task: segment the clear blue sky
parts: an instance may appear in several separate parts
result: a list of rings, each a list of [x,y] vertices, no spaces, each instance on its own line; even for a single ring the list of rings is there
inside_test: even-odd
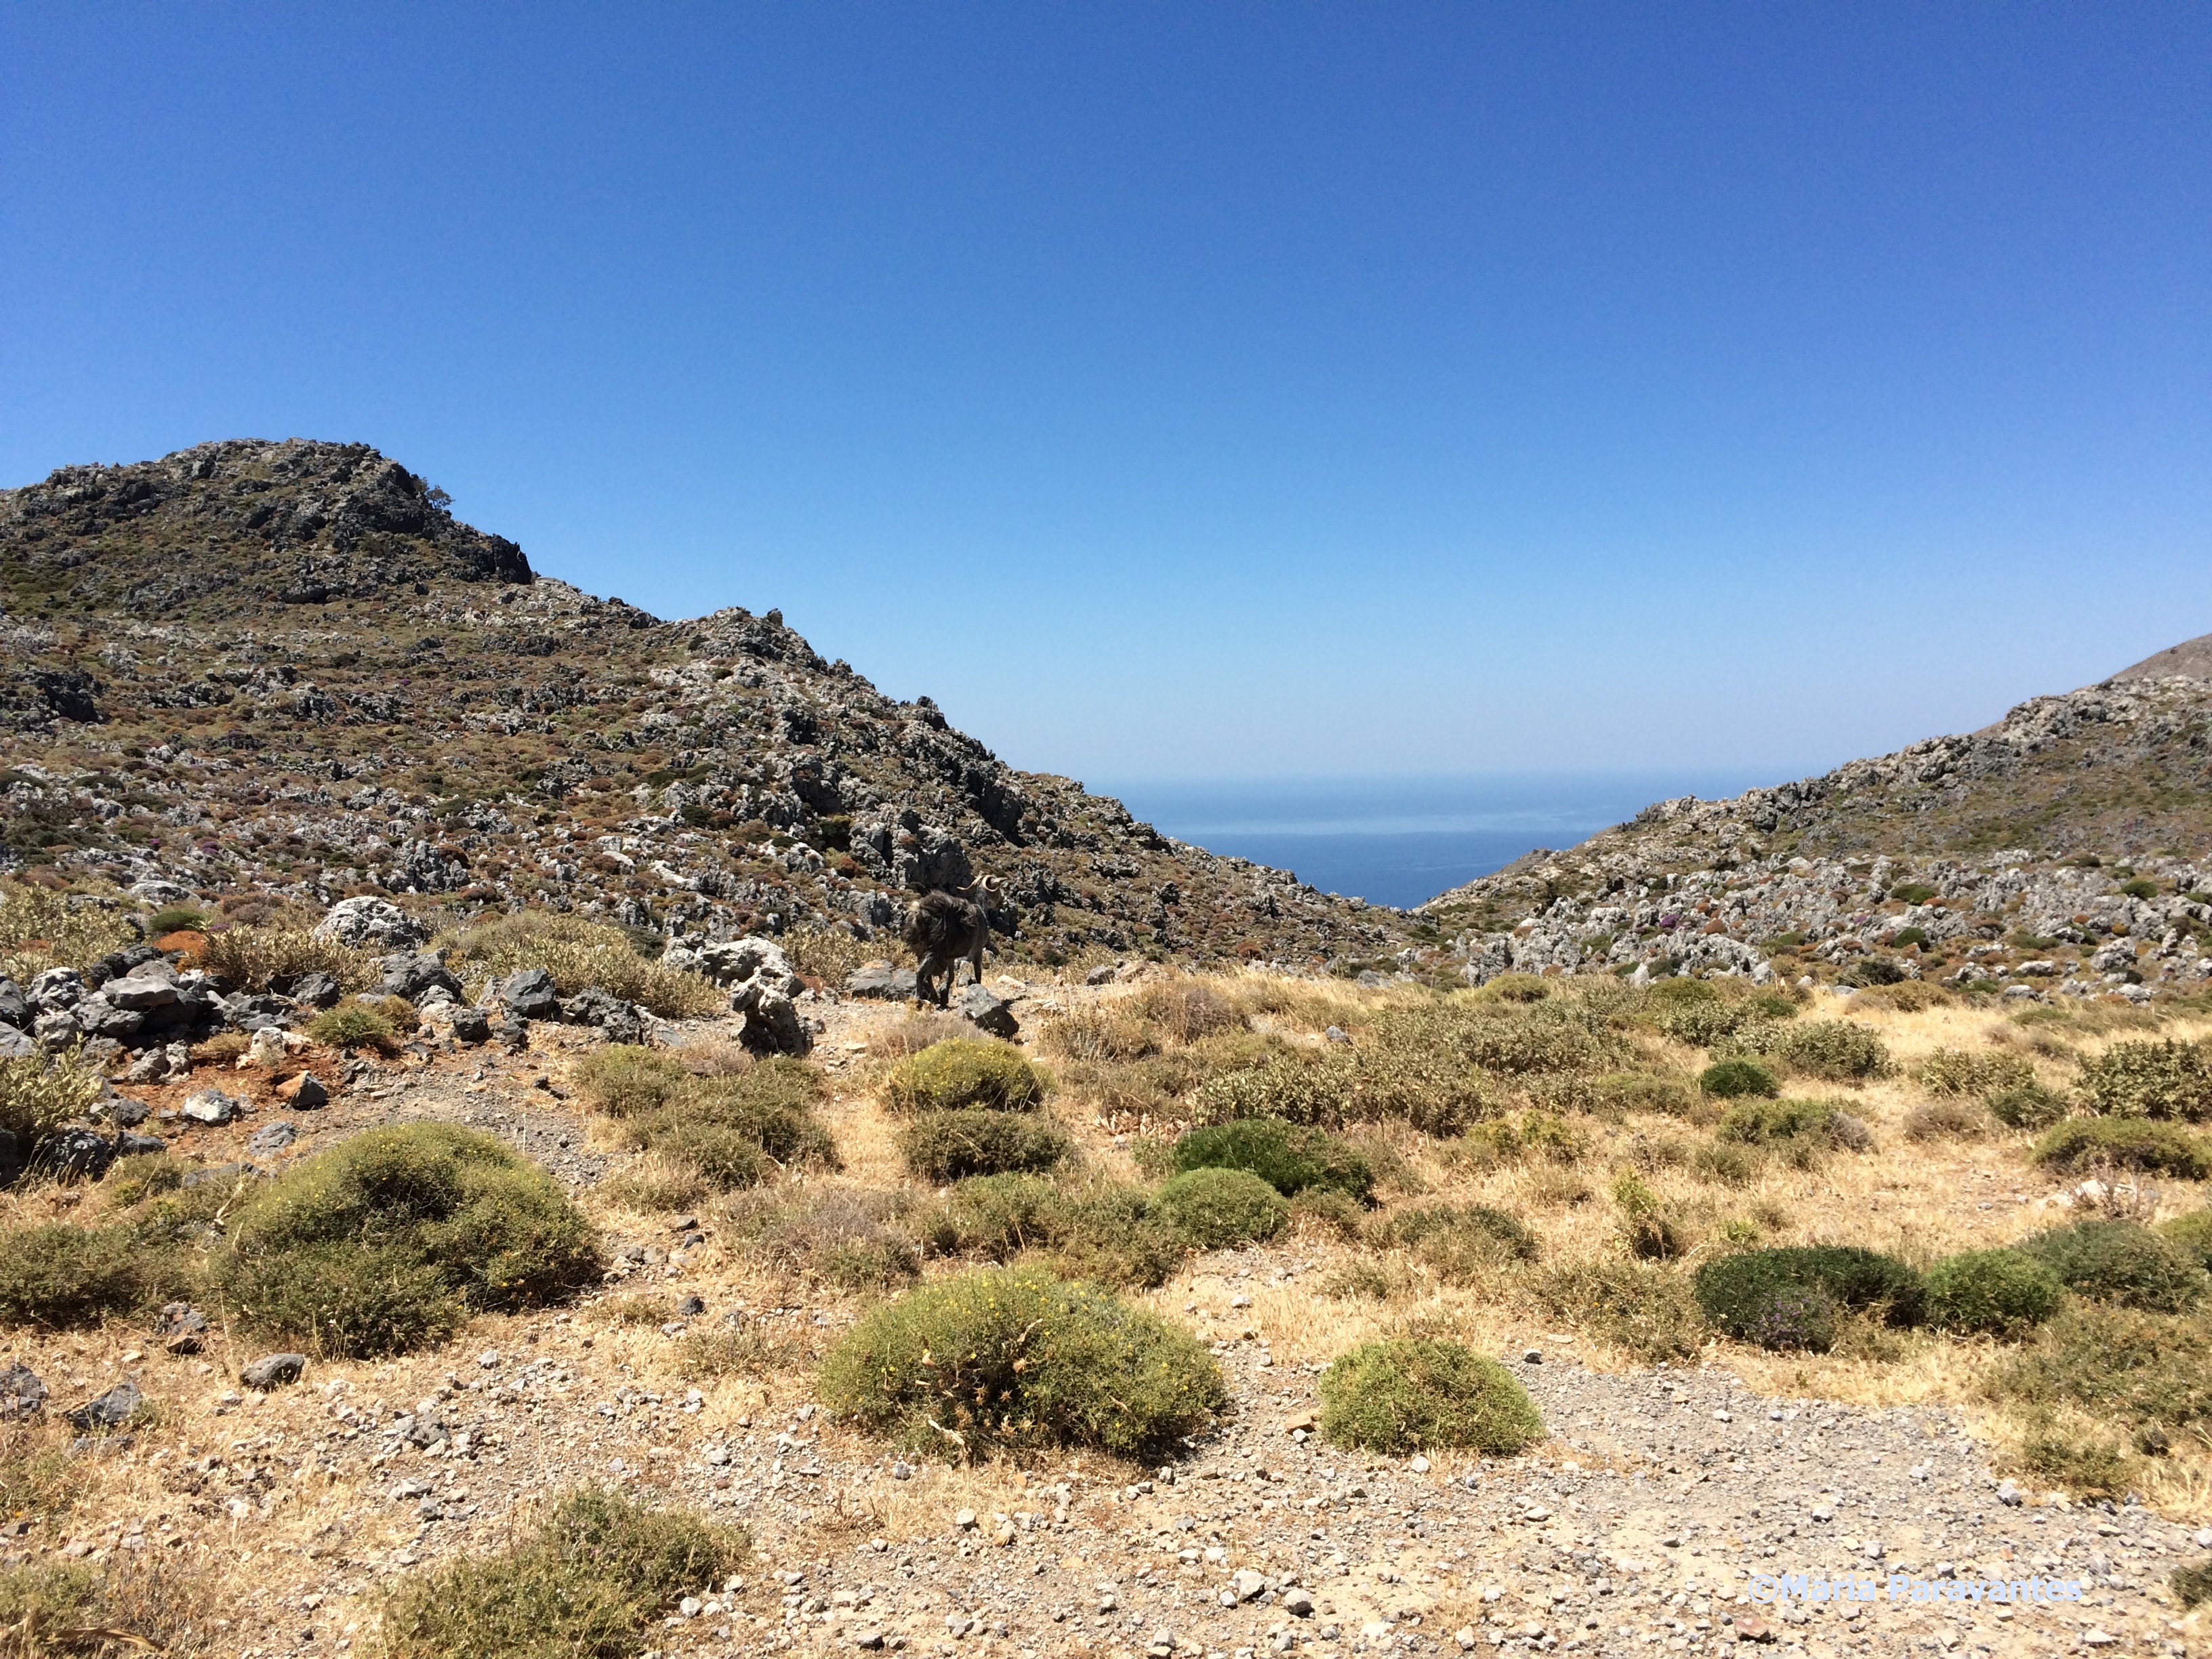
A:
[[[236,434],[368,441],[449,490],[464,518],[520,539],[540,570],[672,615],[769,605],[896,695],[927,693],[1015,763],[1099,779],[1770,767],[1778,777],[1966,726],[2212,627],[2212,6],[2192,5],[1150,5],[472,6],[10,5],[0,12],[0,483]]]

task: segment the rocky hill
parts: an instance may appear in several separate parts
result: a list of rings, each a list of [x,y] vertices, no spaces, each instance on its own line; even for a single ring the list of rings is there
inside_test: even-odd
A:
[[[1933,970],[1970,981],[2008,981],[2022,995],[2046,984],[2082,991],[2199,981],[2212,972],[2212,643],[2210,635],[2163,652],[2117,677],[2065,695],[2033,698],[1979,732],[1929,739],[1814,777],[1721,800],[1669,799],[1563,854],[1539,849],[1504,871],[1445,893],[1420,908],[1420,916],[1453,937],[1477,980],[1504,970],[1772,972],[1771,964],[1875,981]]]
[[[1404,942],[1397,915],[1322,896],[1286,874],[1175,842],[1067,778],[1015,771],[951,725],[931,702],[887,698],[845,662],[826,662],[772,610],[670,622],[537,574],[516,544],[455,520],[441,492],[365,445],[235,440],[128,465],[70,467],[0,497],[0,866],[123,886],[166,881],[204,896],[281,896],[323,905],[355,894],[413,895],[461,911],[531,904],[714,937],[817,926],[872,936],[916,890],[991,873],[1003,894],[994,920],[1012,954],[1052,963],[1103,954],[1295,963],[1364,961]]]

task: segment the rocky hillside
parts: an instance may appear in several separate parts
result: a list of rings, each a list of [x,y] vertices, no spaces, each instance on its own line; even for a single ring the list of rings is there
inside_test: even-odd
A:
[[[1396,915],[1325,896],[1281,872],[1173,842],[1067,778],[1013,771],[933,706],[887,698],[843,661],[826,662],[772,610],[669,622],[534,573],[520,547],[455,520],[442,493],[365,445],[238,441],[202,445],[149,463],[63,468],[39,484],[1,493],[0,861],[93,885],[164,882],[239,906],[262,894],[325,905],[352,894],[410,895],[460,911],[529,904],[717,937],[820,926],[871,936],[918,890],[991,873],[1004,894],[994,918],[1012,954],[1054,963],[1104,953],[1308,963],[1364,961],[1404,942]]]
[[[2027,702],[1982,732],[1930,739],[1818,776],[1721,800],[1669,799],[1563,854],[1542,850],[1425,905],[1420,915],[1455,939],[1476,979],[1505,970],[1771,972],[1771,965],[1875,982],[1940,970],[1966,981],[2006,981],[2021,995],[2048,985],[2084,992],[2203,980],[2212,945],[2212,636],[2177,647],[2095,686]]]

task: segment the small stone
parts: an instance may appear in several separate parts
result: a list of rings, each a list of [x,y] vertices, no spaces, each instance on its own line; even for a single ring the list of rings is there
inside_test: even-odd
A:
[[[327,1104],[330,1096],[326,1086],[312,1073],[303,1072],[277,1085],[275,1091],[281,1099],[298,1111],[317,1109]]]
[[[2023,1501],[2023,1497],[2015,1482],[2008,1479],[2001,1483],[1997,1489],[1996,1496],[2000,1504],[2008,1506],[2020,1506]]]
[[[1237,1601],[1249,1601],[1259,1595],[1266,1588],[1266,1577],[1249,1567],[1240,1569],[1231,1576],[1229,1589]]]
[[[903,1481],[912,1479],[914,1473],[912,1467],[902,1461],[894,1462],[890,1472],[892,1479]]]
[[[287,1048],[282,1029],[273,1026],[266,1026],[252,1033],[245,1058],[250,1064],[271,1069],[281,1064],[286,1057]]]
[[[862,1650],[873,1650],[884,1649],[885,1643],[885,1636],[884,1631],[872,1626],[859,1628],[854,1632],[852,1638],[854,1646]]]
[[[0,1421],[19,1420],[40,1411],[50,1392],[41,1379],[29,1368],[17,1362],[0,1371]]]
[[[975,1528],[978,1523],[977,1513],[970,1509],[963,1509],[956,1512],[955,1525],[959,1530],[969,1530]]]
[[[246,1143],[246,1149],[250,1153],[271,1154],[284,1151],[296,1139],[299,1131],[293,1124],[280,1121],[265,1124],[256,1129]]]
[[[1541,1363],[1541,1353],[1540,1349],[1532,1347],[1523,1351],[1522,1358],[1524,1364],[1535,1364]]]
[[[240,1102],[215,1091],[202,1091],[191,1095],[183,1102],[180,1109],[183,1116],[191,1121],[216,1127],[229,1123],[240,1114]]]
[[[1424,1455],[1417,1455],[1409,1461],[1408,1467],[1411,1472],[1417,1474],[1424,1474],[1429,1472],[1431,1467],[1431,1462]]]
[[[1292,1588],[1284,1594],[1281,1603],[1285,1611],[1295,1617],[1303,1618],[1310,1617],[1314,1612],[1316,1604],[1310,1592],[1302,1588]]]
[[[143,1395],[136,1383],[126,1379],[96,1398],[64,1413],[70,1424],[88,1433],[119,1428],[131,1420],[143,1406]]]
[[[307,1359],[303,1353],[281,1352],[265,1356],[243,1367],[239,1374],[240,1382],[247,1387],[263,1392],[296,1381],[303,1372]]]
[[[678,1310],[680,1316],[693,1316],[702,1315],[707,1311],[707,1304],[702,1297],[695,1293],[684,1297],[678,1304]]]
[[[205,1316],[185,1302],[173,1302],[164,1305],[156,1319],[155,1332],[167,1351],[174,1354],[187,1355],[200,1352],[208,1324]]]

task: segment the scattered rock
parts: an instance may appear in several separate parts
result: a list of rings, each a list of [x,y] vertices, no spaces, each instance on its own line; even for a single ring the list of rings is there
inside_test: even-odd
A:
[[[382,975],[380,988],[386,994],[401,996],[417,1003],[434,988],[458,999],[463,990],[460,982],[447,969],[440,952],[434,951],[398,951],[384,957],[378,964]]]
[[[287,1056],[288,1048],[282,1028],[271,1025],[262,1027],[252,1033],[243,1060],[251,1065],[272,1069],[281,1065]]]
[[[264,1356],[243,1367],[239,1373],[240,1380],[245,1386],[263,1392],[297,1381],[304,1370],[307,1357],[297,1352],[280,1352]]]
[[[95,1181],[104,1175],[115,1157],[116,1146],[97,1131],[83,1127],[65,1127],[52,1133],[39,1146],[36,1163],[62,1181]]]
[[[498,999],[510,1016],[518,1020],[556,1018],[559,1014],[559,1002],[551,975],[542,967],[517,970],[498,984]]]
[[[856,997],[900,1002],[912,1000],[917,994],[917,976],[913,969],[897,968],[886,960],[866,963],[848,976],[846,985],[847,994]]]
[[[295,1126],[287,1122],[278,1121],[266,1124],[256,1129],[246,1142],[246,1150],[251,1153],[266,1155],[280,1152],[289,1148],[297,1138],[299,1131]]]
[[[50,1394],[46,1385],[33,1370],[18,1362],[0,1371],[0,1421],[18,1420],[40,1412]]]
[[[1018,1033],[1019,1025],[1008,1004],[981,984],[969,984],[951,1000],[951,1012],[968,1020],[985,1032],[1010,1040]]]
[[[188,1121],[217,1127],[233,1121],[243,1109],[241,1102],[216,1091],[200,1091],[186,1097],[179,1109]]]
[[[137,1414],[144,1404],[143,1393],[135,1382],[126,1379],[93,1400],[64,1413],[69,1423],[88,1434],[122,1428]]]
[[[313,1073],[302,1072],[276,1085],[275,1092],[281,1100],[298,1110],[313,1110],[326,1105],[330,1098],[328,1089]]]
[[[428,930],[391,902],[367,895],[342,900],[331,908],[313,931],[316,936],[333,939],[343,944],[357,947],[380,945],[392,950],[417,945],[428,938]]]
[[[342,987],[331,975],[317,970],[301,975],[292,982],[289,994],[294,1000],[305,1006],[320,1009],[334,1006],[342,997]]]
[[[183,1355],[200,1352],[208,1323],[204,1315],[185,1302],[173,1302],[164,1305],[155,1321],[155,1335],[169,1352]]]
[[[455,1041],[469,1044],[481,1043],[489,1040],[493,1033],[490,1023],[482,1010],[467,1007],[455,1007],[450,1015],[449,1028]]]

